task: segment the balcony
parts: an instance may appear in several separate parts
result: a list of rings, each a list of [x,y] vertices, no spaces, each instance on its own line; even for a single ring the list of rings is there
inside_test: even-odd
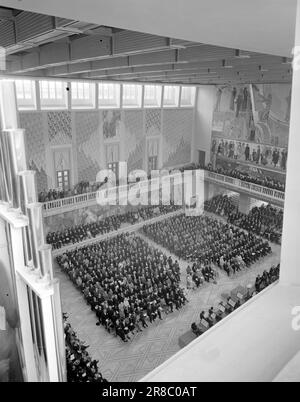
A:
[[[244,181],[228,176],[208,171],[204,171],[204,178],[206,182],[219,185],[236,192],[244,193],[251,197],[276,205],[283,208],[284,204],[285,193],[277,190]],[[43,214],[46,217],[86,207],[97,205],[97,192],[92,192],[90,193],[82,194],[70,197],[55,200],[43,203],[44,210]],[[142,188],[147,192],[150,187],[153,180],[147,180],[140,183]],[[131,183],[126,186],[118,187],[120,195],[126,193],[132,185]],[[169,176],[174,177],[179,174],[177,173]]]

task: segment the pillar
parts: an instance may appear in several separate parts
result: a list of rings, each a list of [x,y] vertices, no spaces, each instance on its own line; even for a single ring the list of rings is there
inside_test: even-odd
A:
[[[280,281],[287,284],[300,286],[300,266],[299,261],[300,239],[299,232],[300,218],[300,190],[299,161],[300,139],[299,133],[300,129],[300,35],[300,1],[298,0],[296,19],[296,29],[294,55],[294,62],[292,88],[291,114],[288,152],[287,171],[285,197],[283,230],[281,258],[281,270]]]

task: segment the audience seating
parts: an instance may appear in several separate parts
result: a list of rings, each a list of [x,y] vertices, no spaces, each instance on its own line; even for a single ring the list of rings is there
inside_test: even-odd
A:
[[[271,248],[267,242],[251,233],[247,233],[240,229],[228,224],[222,222],[209,216],[203,215],[195,217],[186,216],[184,213],[165,220],[144,226],[142,230],[145,235],[156,242],[169,250],[179,258],[204,266],[208,266],[213,263],[221,268],[229,275],[250,265],[271,252]]]
[[[281,240],[283,221],[283,210],[277,208],[273,206],[264,204],[259,207],[253,207],[250,212],[246,214],[239,212],[237,207],[227,195],[219,195],[205,202],[204,207],[205,211],[214,213],[223,217],[227,217],[227,222],[267,239],[272,242],[280,244]]]
[[[126,212],[127,213],[107,217],[98,221],[98,222],[74,226],[61,232],[49,232],[46,238],[47,243],[52,245],[53,249],[59,249],[64,246],[81,242],[87,239],[97,237],[97,236],[117,230],[121,227],[122,223],[128,223],[132,224],[158,216],[173,212],[179,209],[180,207],[172,205],[166,206],[161,205],[159,206],[150,206],[138,208],[134,211]]]
[[[172,313],[175,307],[178,311],[187,301],[184,291],[179,285],[180,281],[180,268],[178,262],[165,255],[158,250],[149,246],[147,242],[139,237],[128,233],[119,235],[110,239],[65,253],[61,256],[57,257],[57,261],[62,270],[68,275],[73,283],[83,294],[87,302],[98,317],[98,325],[102,324],[108,331],[120,337],[126,343],[130,338],[129,334],[142,331],[141,325],[144,328],[157,319],[163,319],[163,314]]]
[[[91,382],[100,383],[107,382],[99,371],[98,364],[98,360],[92,360],[87,351],[89,346],[85,345],[84,342],[80,341],[76,333],[73,329],[70,324],[67,320],[68,317],[65,313],[63,316],[64,321],[65,343],[66,347],[67,381],[70,382]]]

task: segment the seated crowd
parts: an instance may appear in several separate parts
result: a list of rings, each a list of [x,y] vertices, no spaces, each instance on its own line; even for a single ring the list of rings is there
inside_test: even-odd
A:
[[[210,200],[206,201],[204,205],[205,210],[227,218],[228,223],[232,224],[269,240],[280,245],[281,240],[283,221],[283,210],[270,205],[271,204],[265,205],[263,204],[259,207],[253,207],[248,214],[241,213],[231,199],[231,198],[226,195],[218,195]]]
[[[212,263],[218,266],[225,271],[229,275],[238,271],[245,267],[248,267],[259,259],[271,253],[271,249],[267,241],[255,236],[253,233],[247,233],[229,224],[226,224],[214,218],[204,215],[193,217],[182,214],[159,222],[144,226],[143,231],[146,236],[165,247],[173,253],[179,258],[192,262],[197,262],[206,266]]]
[[[178,311],[187,301],[184,291],[180,286],[180,270],[179,263],[168,257],[155,248],[149,246],[147,242],[139,237],[126,233],[98,243],[67,252],[57,258],[58,264],[84,296],[87,302],[98,317],[98,325],[102,324],[108,331],[118,336],[126,343],[130,338],[130,333],[139,332],[147,326],[158,318],[163,320],[163,314],[173,312],[174,306]]]
[[[213,168],[212,164],[210,162],[208,165],[192,164],[184,167],[180,170],[195,169],[201,169],[228,176],[244,181],[266,187],[283,192],[285,191],[285,183],[272,177],[268,176],[259,177],[255,175],[251,175],[250,173],[246,172],[242,172],[237,169],[229,169],[222,167]]]
[[[98,361],[92,360],[90,356],[87,351],[88,346],[78,339],[77,335],[67,320],[67,315],[65,314],[63,315],[64,321],[64,329],[65,337],[66,353],[67,375],[67,381],[70,382],[107,382],[107,380],[103,378],[98,368]]]
[[[59,232],[49,232],[46,238],[47,243],[52,245],[53,249],[59,249],[64,246],[81,242],[87,239],[91,239],[103,234],[119,229],[123,223],[127,223],[134,224],[140,221],[146,220],[175,211],[181,207],[173,205],[165,206],[161,205],[159,206],[150,206],[139,208],[133,211],[129,211],[123,214],[115,215],[107,217],[96,222],[74,226],[63,231]]]
[[[229,296],[226,302],[221,301],[216,309],[212,306],[207,312],[201,311],[199,319],[199,325],[194,322],[191,325],[191,329],[193,333],[197,336],[202,335],[206,330],[210,328],[223,319],[226,315],[230,314],[235,310],[240,307],[242,302],[245,302],[264,289],[279,279],[280,263],[276,266],[272,266],[269,271],[269,272],[265,270],[262,275],[258,275],[255,282],[255,291],[251,293],[247,292],[242,301],[239,299],[235,299]]]

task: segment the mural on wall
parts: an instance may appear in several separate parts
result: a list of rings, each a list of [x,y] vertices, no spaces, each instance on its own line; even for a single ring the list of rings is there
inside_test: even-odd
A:
[[[282,171],[286,170],[289,123],[291,92],[291,85],[285,84],[269,84],[263,85],[219,86],[216,90],[216,101],[213,115],[212,134],[212,161],[219,157],[233,159],[238,162],[244,162],[267,168],[277,169]]]
[[[211,150],[213,158],[227,158],[232,159],[238,162],[245,162],[249,164],[254,164],[262,167],[276,169],[284,171],[286,170],[287,156],[287,148],[275,147],[268,145],[232,140],[213,138]]]
[[[252,141],[265,143],[277,146],[288,147],[289,127],[291,100],[291,85],[285,84],[272,84],[256,85],[252,84],[253,98],[253,112],[255,125],[257,129],[255,133],[256,137]]]
[[[50,145],[62,145],[71,143],[72,139],[71,113],[68,111],[55,111],[51,112],[47,112],[48,132],[49,139]]]
[[[38,112],[26,112],[22,113],[19,113],[20,121],[20,125],[25,131],[25,140],[27,161],[29,169],[36,171],[37,185],[38,193],[48,188],[48,180],[46,172],[46,151],[44,141],[43,133],[44,129],[43,124],[43,116]]]
[[[121,113],[121,111],[117,110],[116,110],[104,110],[103,113],[103,135],[104,139],[110,139],[121,136],[120,135]]]
[[[194,110],[190,109],[185,109],[181,110],[175,109],[177,110],[165,110],[164,113],[163,138],[163,167],[170,167],[183,165],[191,161],[191,148],[193,125]]]
[[[84,112],[76,112],[75,117],[76,136],[77,146],[78,177],[79,181],[87,181],[94,182],[100,169],[100,149],[101,145],[100,138],[100,117],[98,111],[86,111]]]
[[[147,136],[159,136],[161,133],[161,110],[159,109],[146,109],[145,114],[145,132]]]
[[[122,142],[124,145],[124,157],[127,162],[128,166],[128,172],[138,169],[143,169],[143,161],[145,157],[145,147],[146,143],[144,134],[143,133],[143,111],[133,110],[135,111],[124,111],[124,132],[122,135]]]

